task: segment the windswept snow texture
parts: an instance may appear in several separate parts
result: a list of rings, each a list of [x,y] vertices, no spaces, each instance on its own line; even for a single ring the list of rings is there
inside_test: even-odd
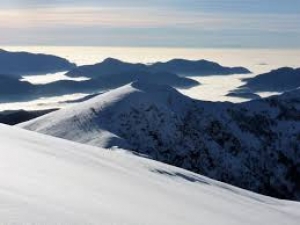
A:
[[[66,75],[72,77],[89,77],[93,78],[107,75],[124,73],[129,72],[142,72],[155,73],[166,72],[189,76],[190,75],[218,75],[241,74],[246,74],[251,73],[248,69],[241,67],[225,67],[220,65],[216,63],[205,60],[196,60],[196,61],[181,59],[174,59],[167,62],[159,62],[149,65],[138,63],[134,64],[120,61],[121,60],[110,58],[106,58],[103,62],[93,65],[87,65],[78,67],[68,72]]]
[[[73,69],[77,66],[65,59],[56,56],[43,54],[36,54],[25,52],[10,52],[0,49],[0,74],[11,74],[28,75],[43,74],[59,72],[66,71]]]
[[[23,128],[87,144],[108,148],[115,146],[145,155],[151,158],[196,172],[227,183],[264,194],[281,198],[300,200],[300,89],[283,95],[239,104],[195,101],[181,94],[171,87],[136,82],[100,95],[88,101],[55,112],[20,125]]]
[[[22,224],[41,224],[45,225],[62,224],[80,225],[84,224],[121,225],[127,224],[134,225],[155,225],[159,224],[168,225],[205,225],[209,224],[220,225],[250,225],[265,224],[280,225],[284,224],[293,225],[298,225],[300,218],[300,203],[279,200],[263,196],[233,187],[184,170],[122,152],[107,151],[94,147],[83,145],[6,126],[0,124],[0,203],[0,218],[1,224],[9,225]]]
[[[252,89],[253,91],[268,92],[282,92],[300,87],[300,68],[296,69],[291,68],[287,67],[285,67],[263,74],[259,75],[253,78],[244,79],[242,80],[246,82],[246,84],[242,86],[242,88],[246,87]]]

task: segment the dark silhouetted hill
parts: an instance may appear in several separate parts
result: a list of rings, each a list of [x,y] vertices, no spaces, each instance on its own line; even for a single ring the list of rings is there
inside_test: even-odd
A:
[[[0,73],[5,74],[33,75],[38,74],[42,74],[53,73],[57,72],[68,71],[75,68],[76,65],[63,58],[51,55],[41,54],[36,54],[25,52],[11,52],[3,50],[0,50]]]
[[[241,88],[234,90],[228,93],[226,96],[233,97],[248,99],[251,100],[258,99],[262,98],[257,94],[253,93],[249,88]]]
[[[0,123],[6,124],[9,125],[14,125],[31,120],[32,119],[39,117],[54,111],[58,109],[49,109],[47,110],[35,110],[31,111],[19,110],[14,110],[4,111],[0,112]]]
[[[273,70],[270,72],[256,76],[256,77],[252,78],[242,79],[247,83],[245,85],[241,86],[242,88],[246,87],[252,89],[253,91],[260,92],[282,92],[294,89],[300,87],[300,68],[296,69],[286,67],[275,70]]]
[[[192,75],[198,76],[205,75],[220,75],[241,74],[247,74],[251,73],[248,69],[241,67],[225,67],[220,65],[220,64],[212,62],[205,60],[195,60],[197,61],[190,60],[178,59],[174,59],[167,62],[162,62],[156,63],[150,66],[151,69],[155,71],[166,71],[182,75]]]

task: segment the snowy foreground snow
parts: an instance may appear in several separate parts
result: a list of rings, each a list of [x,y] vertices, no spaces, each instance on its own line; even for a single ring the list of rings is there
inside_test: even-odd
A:
[[[262,196],[227,185],[184,170],[139,157],[120,151],[106,151],[96,147],[88,146],[0,124],[0,139],[1,143],[0,152],[0,218],[1,224],[77,224],[142,225],[153,224],[174,225],[211,224],[216,225],[220,224],[237,225],[257,224],[288,225],[299,224],[300,218],[300,204]]]

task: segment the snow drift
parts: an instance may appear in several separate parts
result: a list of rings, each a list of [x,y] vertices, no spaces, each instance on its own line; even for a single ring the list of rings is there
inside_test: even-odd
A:
[[[10,225],[17,224],[101,224],[105,225],[116,224],[144,225],[157,224],[171,225],[194,224],[235,225],[264,224],[283,225],[281,224],[297,225],[300,219],[299,203],[295,203],[262,196],[227,185],[184,170],[122,152],[107,151],[94,147],[79,144],[11,127],[0,125],[0,140],[1,144],[0,153],[0,220],[2,224]]]

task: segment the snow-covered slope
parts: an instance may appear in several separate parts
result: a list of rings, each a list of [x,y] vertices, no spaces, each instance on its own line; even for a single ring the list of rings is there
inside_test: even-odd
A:
[[[139,125],[133,120],[139,118],[130,118],[126,116],[137,109],[136,114],[141,110],[153,117],[151,120],[153,128],[157,128],[158,124],[154,123],[157,119],[156,115],[152,112],[156,107],[160,108],[167,118],[171,114],[175,117],[180,116],[184,117],[184,110],[192,100],[180,94],[173,88],[166,86],[161,86],[140,82],[135,82],[130,84],[98,96],[88,101],[58,111],[54,114],[50,114],[22,124],[20,126],[27,129],[83,143],[86,143],[106,148],[117,146],[122,148],[133,149],[133,145],[130,145],[128,141],[117,134],[122,126],[129,126],[134,125],[133,129],[140,129]],[[165,129],[172,129],[173,118],[169,118],[169,121],[164,121],[169,124]],[[138,115],[141,120],[149,118],[145,115]],[[171,131],[165,130],[166,136]],[[171,137],[165,137],[170,139]],[[124,124],[128,120],[126,124]]]
[[[108,148],[115,146],[142,154],[157,160],[190,170],[197,173],[247,189],[268,195],[284,198],[300,200],[300,99],[300,90],[267,99],[258,100],[241,104],[204,102],[193,100],[179,93],[171,87],[153,85],[137,82],[104,94],[76,106],[63,109],[20,125],[23,128],[87,144]]]
[[[87,224],[119,225],[123,224],[138,225],[162,224],[167,225],[200,224],[229,225],[249,225],[264,224],[281,225],[286,224],[293,225],[299,224],[300,216],[300,204],[262,196],[227,185],[184,170],[121,152],[107,151],[94,147],[79,144],[11,127],[0,125],[0,204],[0,218],[1,224],[11,225],[16,224],[62,224],[66,225]]]

